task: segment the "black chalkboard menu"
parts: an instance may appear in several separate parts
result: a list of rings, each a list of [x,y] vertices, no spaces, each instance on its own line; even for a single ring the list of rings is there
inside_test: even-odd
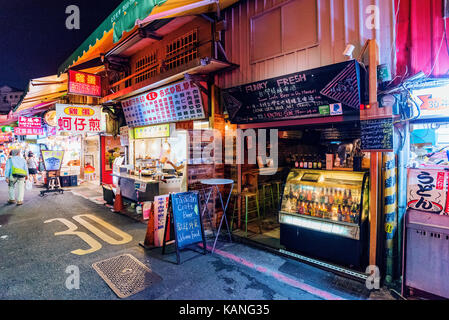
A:
[[[193,244],[198,243],[203,241],[202,229],[199,205],[198,197],[198,193],[192,192],[187,192],[185,193],[179,193],[171,195],[175,236],[178,244],[178,248],[181,249]]]
[[[385,150],[393,151],[393,118],[387,118],[385,119],[372,119],[374,120],[361,121],[361,130],[362,150],[365,151],[387,151]]]
[[[345,110],[359,110],[362,99],[361,94],[361,87],[365,85],[366,73],[356,60],[346,62],[278,77],[223,90],[222,95],[223,103],[226,108],[232,123],[243,124],[288,120],[304,118],[334,116],[342,115]]]

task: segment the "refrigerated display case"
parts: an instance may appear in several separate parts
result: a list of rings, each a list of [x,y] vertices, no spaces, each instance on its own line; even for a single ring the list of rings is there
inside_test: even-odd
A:
[[[369,231],[368,226],[369,196],[369,174],[362,172],[328,171],[293,169],[289,174],[286,183],[279,216],[281,228],[280,234],[281,244],[290,250],[295,251],[328,261],[359,269],[366,267],[368,258],[368,247]]]

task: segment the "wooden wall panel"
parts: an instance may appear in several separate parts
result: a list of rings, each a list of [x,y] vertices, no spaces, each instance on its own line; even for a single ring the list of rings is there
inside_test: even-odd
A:
[[[225,36],[225,49],[230,61],[239,65],[239,69],[216,76],[217,85],[222,88],[227,88],[285,74],[301,71],[347,60],[342,54],[347,44],[351,43],[355,46],[354,57],[358,57],[365,43],[369,39],[376,38],[379,44],[380,52],[380,62],[389,64],[392,68],[392,73],[395,73],[395,53],[392,47],[394,40],[394,7],[393,0],[242,0],[239,4],[225,11],[225,17],[228,22],[228,29]],[[318,13],[318,44],[252,63],[250,59],[251,37],[251,18],[290,1],[310,1],[316,2]],[[365,22],[368,17],[366,10],[369,5],[378,5],[381,29],[376,31],[366,28]]]

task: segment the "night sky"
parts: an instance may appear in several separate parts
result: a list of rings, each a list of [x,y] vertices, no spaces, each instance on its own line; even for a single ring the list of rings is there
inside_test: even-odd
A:
[[[0,85],[6,84],[24,90],[30,79],[56,74],[58,68],[123,0],[18,0],[12,1],[0,0]],[[68,30],[65,26],[65,21],[68,16],[65,12],[68,5],[77,5],[80,9],[80,30]]]

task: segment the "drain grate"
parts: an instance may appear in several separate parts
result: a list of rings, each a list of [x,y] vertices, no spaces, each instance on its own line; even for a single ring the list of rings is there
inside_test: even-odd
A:
[[[119,298],[127,298],[145,289],[162,280],[162,278],[130,254],[125,254],[98,262],[97,262],[92,265],[94,269],[115,293]]]

